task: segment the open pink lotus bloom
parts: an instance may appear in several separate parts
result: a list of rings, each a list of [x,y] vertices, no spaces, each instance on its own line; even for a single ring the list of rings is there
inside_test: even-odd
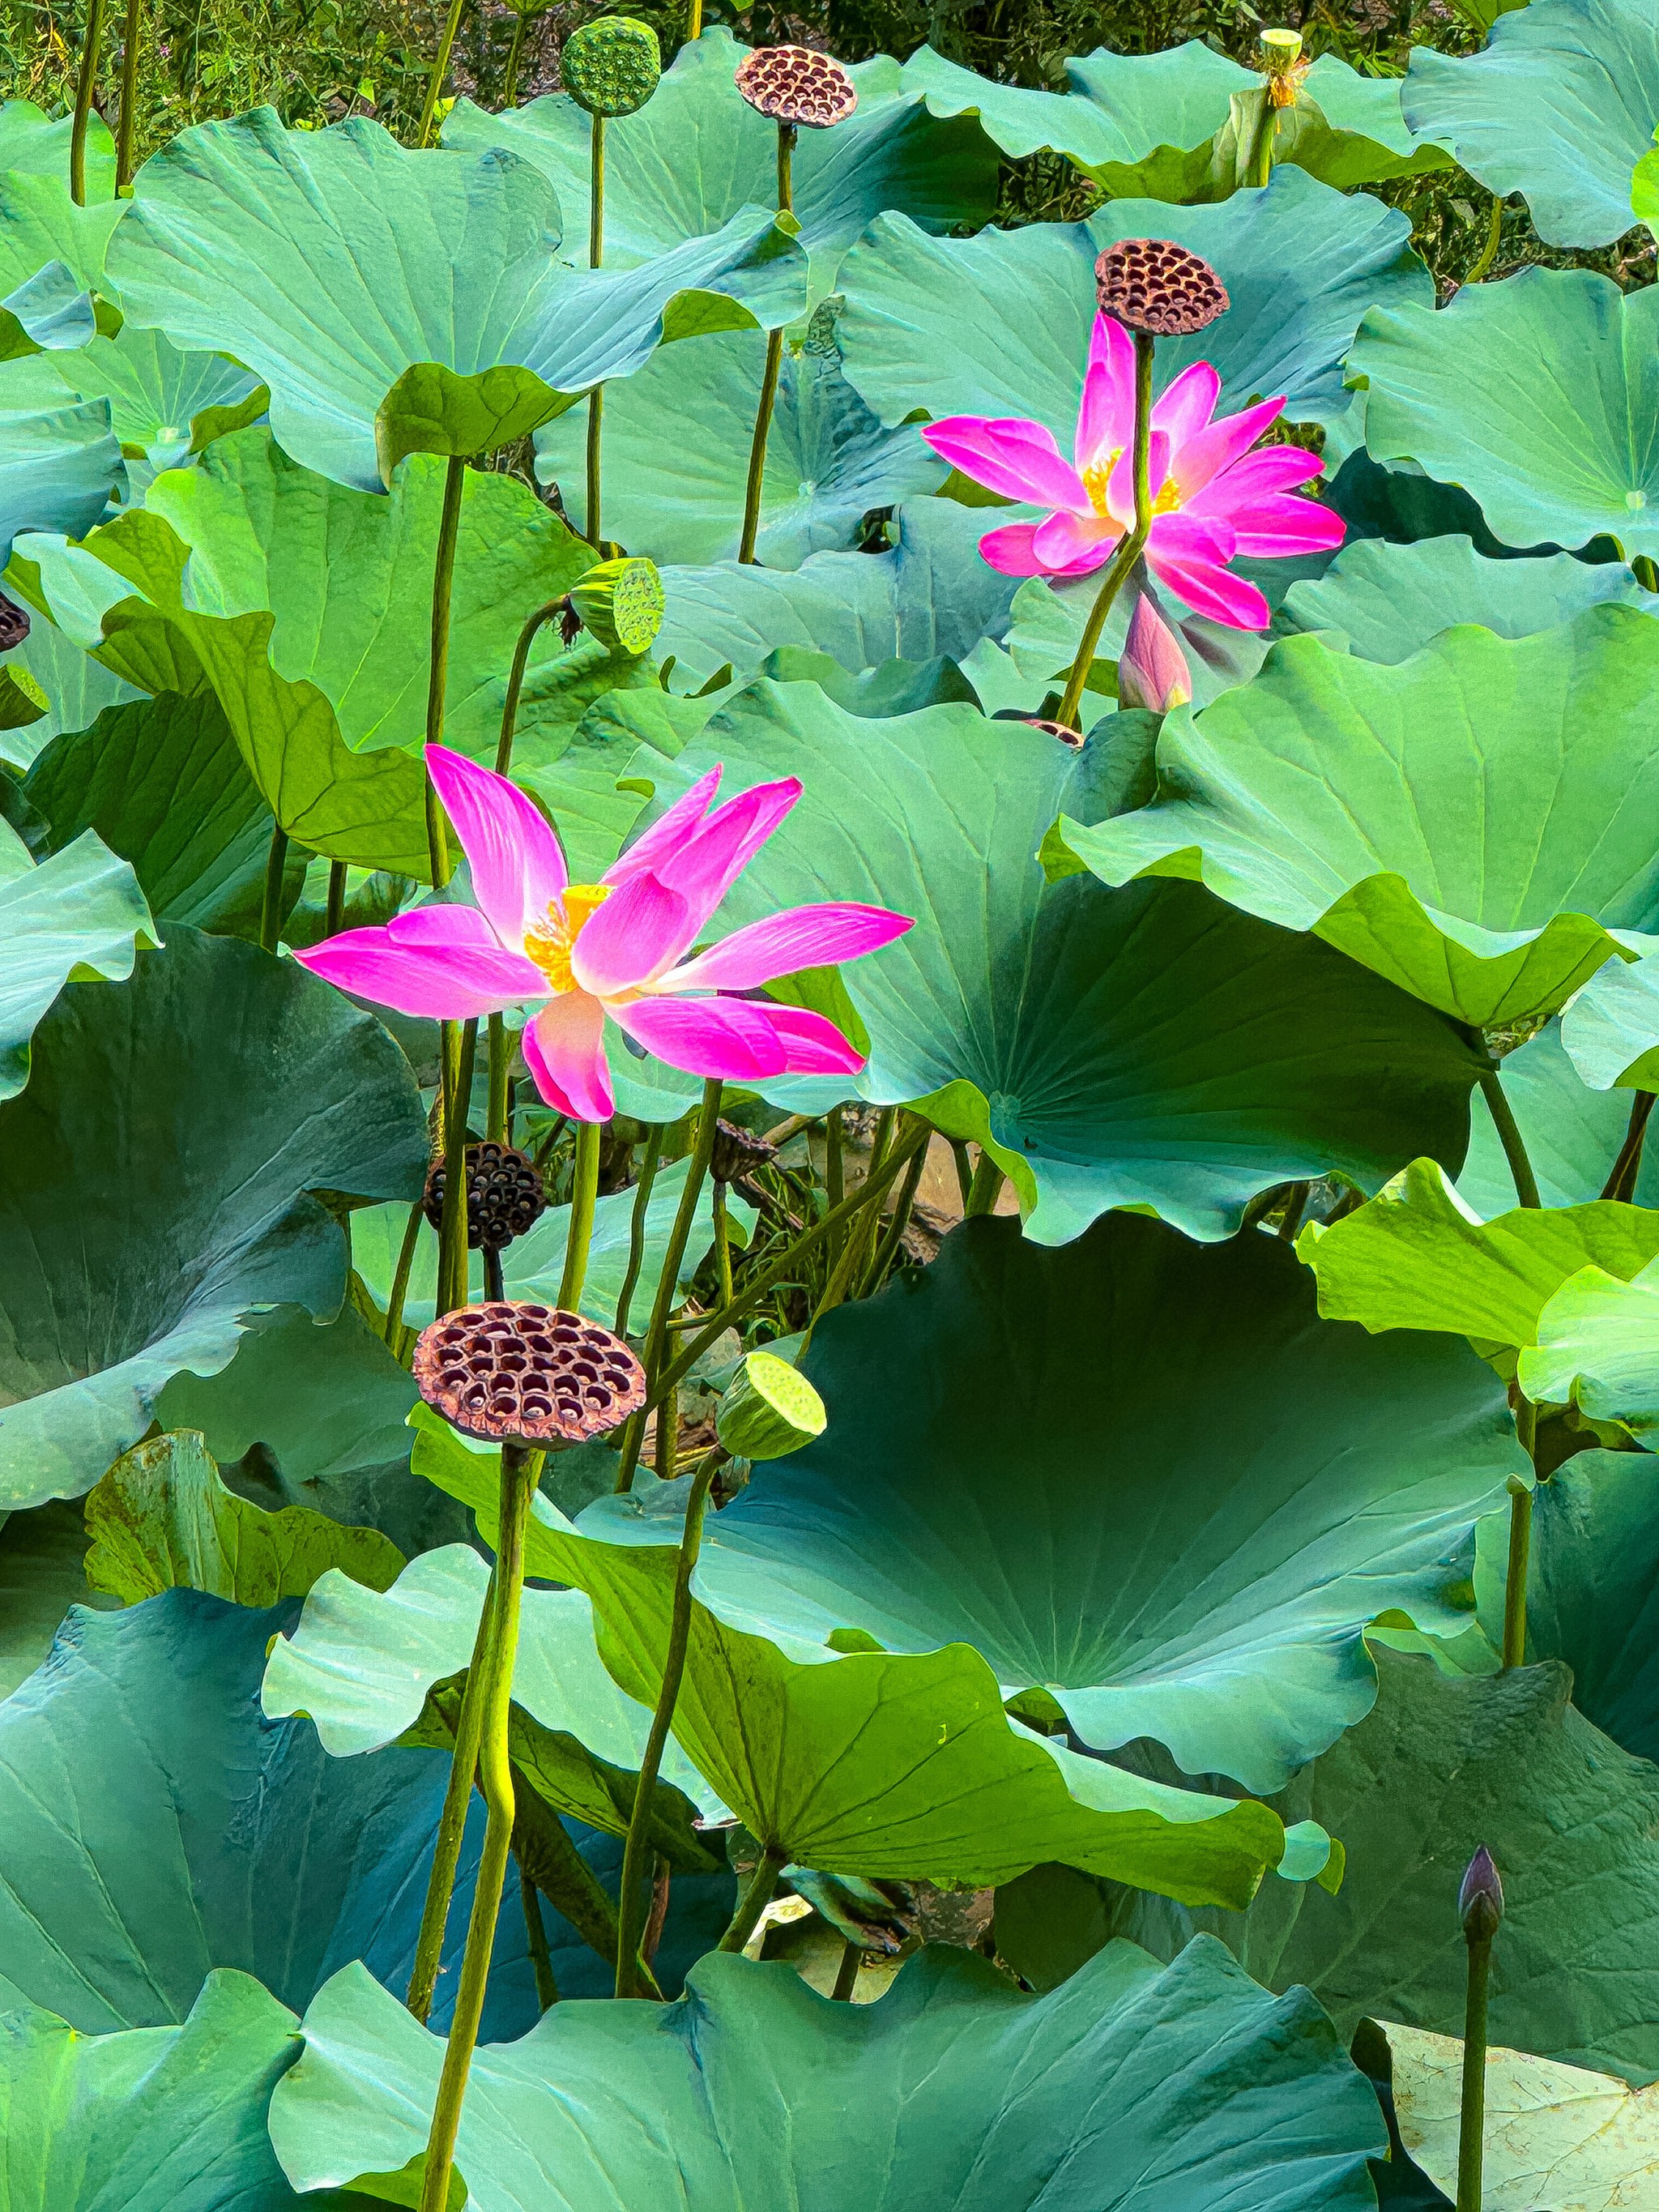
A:
[[[441,746],[425,750],[431,780],[467,854],[477,906],[426,905],[380,927],[343,932],[295,957],[338,987],[411,1016],[460,1021],[542,1000],[523,1034],[523,1054],[544,1098],[558,1110],[586,1122],[608,1119],[615,1104],[604,1043],[606,1017],[660,1060],[691,1074],[745,1082],[785,1074],[856,1073],[864,1059],[828,1018],[805,1010],[736,995],[809,966],[839,964],[884,945],[913,927],[910,919],[882,908],[837,902],[790,909],[742,928],[688,960],[684,957],[738,876],[793,806],[803,788],[793,778],[757,787],[715,807],[720,768],[711,769],[594,884],[570,884],[559,840],[530,799],[509,781]]]
[[[1344,536],[1344,522],[1328,508],[1291,493],[1322,471],[1319,457],[1295,446],[1249,450],[1285,405],[1283,397],[1267,399],[1229,417],[1212,420],[1221,380],[1212,365],[1195,362],[1178,374],[1154,404],[1148,454],[1154,514],[1146,557],[1149,568],[1195,611],[1242,629],[1266,628],[1271,611],[1260,591],[1227,569],[1236,556],[1278,557],[1336,546]],[[981,556],[1001,574],[1074,578],[1103,567],[1133,518],[1134,346],[1118,322],[1102,313],[1096,318],[1071,463],[1063,459],[1052,431],[1031,420],[956,416],[934,422],[922,434],[934,450],[975,481],[1011,499],[1044,505],[1052,510],[1041,522],[994,529],[979,542]]]

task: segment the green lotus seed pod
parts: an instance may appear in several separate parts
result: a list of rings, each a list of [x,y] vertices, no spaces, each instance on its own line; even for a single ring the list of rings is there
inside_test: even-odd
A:
[[[664,619],[665,595],[659,571],[652,560],[639,556],[625,556],[599,563],[583,576],[570,593],[572,605],[585,627],[606,647],[635,654],[647,651]]]
[[[774,1354],[760,1351],[750,1352],[723,1395],[715,1420],[719,1441],[733,1456],[761,1461],[779,1459],[805,1446],[822,1433],[828,1418],[820,1396],[811,1384],[791,1365]]]
[[[608,15],[590,21],[571,33],[562,49],[561,67],[563,88],[588,113],[605,118],[627,117],[641,108],[655,91],[662,71],[658,36],[649,25],[630,17]]]

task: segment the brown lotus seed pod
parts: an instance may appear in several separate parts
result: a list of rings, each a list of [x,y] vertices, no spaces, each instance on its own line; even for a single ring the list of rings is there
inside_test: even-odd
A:
[[[30,635],[31,620],[28,611],[0,592],[0,651],[9,651],[21,644]]]
[[[830,57],[802,46],[782,46],[756,50],[748,55],[735,71],[735,83],[743,98],[761,114],[778,123],[813,129],[827,128],[848,119],[856,108],[858,94],[848,70]]]
[[[1085,734],[1077,729],[1055,720],[1011,710],[1003,710],[992,719],[1015,721],[1044,733],[1073,749],[1081,748],[1085,742]]]
[[[727,1184],[759,1169],[775,1158],[777,1148],[765,1139],[723,1119],[718,1119],[711,1154],[710,1169],[715,1180]]]
[[[1132,239],[1115,242],[1098,257],[1095,269],[1098,307],[1131,331],[1161,337],[1188,336],[1206,328],[1230,307],[1229,296],[1212,268],[1199,256],[1168,240]]]
[[[528,1231],[546,1207],[545,1190],[534,1162],[521,1152],[492,1140],[465,1147],[467,1240],[469,1249],[499,1251]],[[422,1200],[424,1214],[434,1230],[441,1229],[447,1178],[446,1162],[441,1155],[428,1170]]]
[[[572,1313],[543,1304],[501,1300],[455,1310],[428,1326],[416,1343],[413,1373],[423,1398],[463,1433],[484,1440],[573,1443],[609,1432],[644,1403],[645,1372],[633,1352],[611,1332]]]

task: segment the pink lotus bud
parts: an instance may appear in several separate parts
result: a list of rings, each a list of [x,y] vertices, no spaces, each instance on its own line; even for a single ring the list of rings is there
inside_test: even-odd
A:
[[[1491,1942],[1504,1913],[1504,1895],[1498,1872],[1486,1845],[1480,1845],[1471,1860],[1462,1883],[1458,1903],[1460,1917],[1466,1938],[1469,1942]]]
[[[1149,596],[1139,597],[1128,628],[1125,647],[1118,663],[1118,696],[1121,707],[1142,707],[1161,713],[1190,702],[1193,695],[1189,668],[1174,633],[1158,614]]]

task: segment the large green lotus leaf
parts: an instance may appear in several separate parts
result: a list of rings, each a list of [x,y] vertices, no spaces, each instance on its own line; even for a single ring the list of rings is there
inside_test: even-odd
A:
[[[1659,926],[1659,864],[1648,823],[1659,798],[1659,743],[1645,700],[1659,672],[1659,621],[1627,607],[1593,607],[1559,629],[1514,641],[1472,626],[1449,630],[1397,666],[1363,661],[1304,637],[1278,645],[1251,686],[1228,693],[1195,720],[1188,710],[1166,719],[1158,745],[1158,797],[1139,813],[1057,834],[1075,857],[1110,884],[1148,874],[1196,877],[1223,898],[1287,928],[1311,931],[1442,1011],[1480,1027],[1555,1010],[1613,954]]]
[[[250,373],[217,353],[180,352],[159,331],[125,324],[114,337],[98,336],[74,352],[53,351],[0,367],[0,409],[59,407],[74,401],[108,400],[113,431],[124,449],[160,468],[171,467],[191,452],[199,422],[206,431],[234,416],[264,411],[263,388]]]
[[[787,1966],[716,1956],[699,1964],[677,2007],[560,2005],[520,2042],[476,2054],[457,2145],[457,2165],[480,2212],[573,2212],[575,2206],[674,2203],[692,2212],[787,2202],[804,2212],[838,2212],[853,2202],[872,2212],[1143,2212],[1177,2202],[1191,2212],[1356,2212],[1373,2201],[1365,2162],[1386,2136],[1372,2093],[1306,1993],[1273,2001],[1213,1942],[1201,1942],[1164,1971],[1132,1945],[1113,1945],[1066,1988],[1041,1998],[1018,1992],[987,1961],[945,1946],[929,1948],[874,2004],[831,2006]],[[443,2047],[360,1966],[345,1969],[309,2008],[304,2057],[275,2093],[271,2137],[289,2178],[301,2190],[401,2169],[422,2151]]]
[[[125,703],[142,695],[49,621],[35,619],[24,641],[0,655],[0,670],[12,669],[32,678],[48,701],[47,714],[33,724],[0,732],[0,758],[25,770],[55,737],[88,729],[106,707]]]
[[[61,531],[76,537],[94,526],[123,477],[119,444],[110,426],[110,410],[104,400],[0,412],[0,566],[9,557],[15,537],[27,530]]]
[[[754,331],[709,339],[697,351],[696,376],[688,375],[679,356],[668,352],[606,394],[603,429],[602,519],[605,533],[662,563],[698,564],[732,556],[738,541],[766,341]],[[935,491],[949,471],[911,425],[884,430],[845,380],[830,328],[816,319],[803,345],[786,348],[766,453],[756,557],[771,568],[795,568],[809,554],[852,546],[866,513]],[[538,434],[538,474],[559,483],[566,512],[586,529],[585,414],[572,410]]]
[[[793,647],[827,654],[855,673],[897,659],[918,661],[945,654],[961,662],[984,637],[1002,637],[1017,585],[978,558],[977,545],[988,526],[985,513],[943,498],[908,501],[899,516],[896,544],[884,553],[815,553],[792,573],[726,561],[707,568],[671,567],[663,573],[667,609],[656,647],[663,660],[674,654],[676,683],[706,684],[728,666],[740,680],[756,673],[774,650]]]
[[[14,1097],[29,1080],[31,1039],[48,1010],[70,980],[123,981],[133,975],[137,952],[160,943],[155,926],[134,871],[88,830],[37,866],[31,866],[15,836],[7,826],[0,841],[0,1101]]]
[[[1575,998],[1563,1015],[1561,1040],[1580,1078],[1597,1091],[1625,1087],[1641,1091],[1659,1091],[1659,957],[1650,956],[1631,963],[1617,958],[1608,962]]]
[[[605,264],[633,268],[730,222],[741,210],[776,205],[776,131],[737,93],[734,71],[748,50],[718,25],[681,49],[644,109],[607,123],[605,148]],[[995,206],[998,165],[994,148],[971,122],[940,123],[893,59],[879,55],[851,69],[860,102],[852,118],[831,130],[802,131],[793,160],[793,210],[812,259],[815,297],[831,289],[838,260],[871,220],[888,208],[902,206],[927,230],[977,226],[990,219]],[[463,99],[445,123],[444,144],[473,153],[504,147],[536,166],[556,189],[568,241],[587,236],[590,205],[590,118],[567,95],[559,94],[495,116]]]
[[[1626,1279],[1592,1263],[1561,1284],[1538,1316],[1535,1342],[1522,1352],[1518,1372],[1519,1385],[1534,1401],[1573,1405],[1592,1423],[1618,1425],[1650,1449],[1659,1442],[1659,1274],[1651,1266]]]
[[[0,2005],[44,2004],[86,2033],[183,2021],[211,1969],[228,1966],[258,1975],[277,1997],[298,2008],[343,1960],[359,1957],[401,1988],[411,1966],[430,1851],[447,1778],[448,1759],[433,1751],[395,1748],[367,1760],[330,1760],[307,1723],[263,1720],[257,1698],[267,1646],[295,1609],[253,1610],[179,1589],[118,1613],[72,1612],[50,1662],[0,1707],[0,1811],[7,1839],[7,1881],[0,1893]],[[490,1993],[491,2033],[517,2033],[536,2016],[520,1914],[503,1915]],[[475,1816],[464,1839],[461,1890],[470,1893],[483,1823]],[[459,1894],[452,1917],[447,1964],[459,1960],[468,1898]],[[441,1978],[441,2013],[453,2002],[453,1971]]]
[[[1204,1238],[1231,1234],[1250,1195],[1273,1183],[1336,1165],[1371,1188],[1420,1152],[1458,1158],[1474,1058],[1452,1027],[1322,947],[1231,915],[1193,886],[1144,886],[1112,896],[1087,882],[1047,885],[1033,857],[1055,811],[1091,808],[1098,764],[1034,730],[948,704],[888,721],[863,720],[831,704],[814,685],[757,684],[732,701],[665,770],[684,780],[724,762],[729,788],[799,774],[805,794],[732,890],[721,911],[732,926],[797,903],[849,896],[884,904],[916,919],[904,939],[844,972],[842,983],[871,1040],[863,1074],[832,1087],[884,1104],[915,1102],[946,1133],[985,1143],[1017,1185],[1033,1237],[1062,1243],[1111,1206],[1139,1206]],[[830,1086],[767,1085],[768,1097],[824,1097]]]
[[[1176,210],[1148,201],[1116,201],[1085,223],[1036,225],[965,239],[930,239],[901,213],[879,217],[842,266],[840,337],[846,376],[884,423],[963,412],[1032,417],[1047,424],[1069,449],[1096,309],[1093,265],[1098,252],[1116,240],[1148,234],[1172,238],[1212,263],[1231,295],[1230,313],[1198,336],[1164,342],[1154,374],[1162,386],[1192,360],[1212,361],[1222,379],[1221,409],[1231,412],[1256,397],[1285,394],[1290,419],[1332,422],[1351,404],[1341,366],[1362,318],[1376,302],[1432,304],[1428,274],[1410,248],[1407,218],[1363,196],[1349,199],[1293,168],[1280,169],[1266,189],[1240,193],[1221,205]]]
[[[1628,556],[1659,552],[1659,301],[1644,290],[1626,295],[1607,278],[1589,270],[1527,269],[1501,283],[1464,286],[1444,310],[1380,303],[1364,317],[1349,356],[1349,374],[1366,385],[1365,443],[1379,461],[1414,460],[1431,477],[1471,493],[1498,539],[1520,547],[1549,541],[1571,550],[1604,532]]]
[[[58,738],[38,754],[23,786],[24,796],[47,823],[52,846],[62,848],[89,830],[127,861],[156,919],[251,938],[258,933],[272,825],[271,816],[254,785],[222,709],[211,694],[189,698],[171,694],[108,710],[88,730]],[[296,861],[289,902],[298,894],[300,866]]]
[[[52,118],[33,102],[17,97],[0,102],[0,171],[60,179],[67,192],[72,123],[69,114]],[[115,198],[116,156],[114,139],[102,117],[94,111],[88,118],[86,142],[86,180],[88,203],[109,203]]]
[[[64,176],[0,170],[0,358],[10,360],[82,347],[96,335],[98,322],[93,292],[100,284],[110,237],[125,212],[125,202],[112,202],[107,192],[83,208],[72,202]]]
[[[597,1200],[580,1309],[591,1319],[608,1327],[612,1322],[629,1262],[635,1190],[630,1187]],[[527,1232],[501,1254],[504,1293],[508,1297],[556,1304],[570,1220],[569,1206],[550,1207]],[[351,1225],[353,1265],[372,1298],[386,1309],[407,1223],[407,1206],[388,1206],[355,1214]],[[643,1259],[630,1310],[639,1326],[652,1310],[690,1162],[684,1159],[663,1170],[653,1183],[647,1207]],[[409,1275],[403,1311],[406,1324],[422,1328],[435,1316],[437,1238],[423,1220]],[[696,1209],[677,1289],[684,1296],[713,1243],[713,1197],[706,1185]],[[728,1197],[727,1212],[738,1241],[746,1242],[757,1218],[754,1209],[740,1198]],[[482,1253],[469,1254],[470,1297],[485,1296]],[[671,1120],[689,1109],[682,1103]]]
[[[0,2016],[0,2118],[7,2144],[5,2203],[9,2212],[92,2212],[117,2204],[125,2212],[295,2212],[298,2204],[276,2162],[265,2124],[270,2091],[301,2051],[298,2019],[248,1975],[227,1970],[210,1974],[184,2023],[85,2036],[50,2011],[24,2007]]]
[[[1634,2091],[1622,2079],[1563,2065],[1516,2050],[1487,2048],[1484,2077],[1486,2137],[1481,2190],[1482,2212],[1616,2212],[1659,2191],[1659,2090]],[[1463,2045],[1460,2039],[1383,2022],[1392,2062],[1392,2092],[1401,2138],[1412,2156],[1443,2189],[1455,2191],[1461,2121]]]
[[[1329,1226],[1310,1223],[1298,1239],[1298,1252],[1318,1278],[1318,1310],[1328,1317],[1358,1322],[1370,1331],[1427,1330],[1459,1334],[1509,1348],[1530,1346],[1537,1336],[1540,1314],[1564,1284],[1588,1265],[1603,1267],[1623,1281],[1638,1273],[1659,1252],[1659,1212],[1607,1200],[1546,1208],[1513,1207],[1485,1222],[1462,1200],[1437,1162],[1420,1159],[1364,1205]]]
[[[556,257],[562,212],[550,185],[529,161],[497,148],[477,155],[404,149],[380,125],[360,118],[322,131],[289,131],[271,108],[187,130],[146,164],[108,254],[108,273],[129,321],[162,331],[179,347],[230,352],[270,388],[272,428],[294,459],[362,490],[380,490],[404,453],[472,453],[526,434],[596,382],[635,371],[666,338],[793,320],[805,303],[805,255],[769,210],[750,205],[709,238],[692,238],[634,269],[579,272]]]
[[[1545,1207],[1571,1206],[1600,1197],[1626,1133],[1630,1101],[1610,1092],[1593,1091],[1581,1079],[1563,1045],[1563,1022],[1555,1019],[1501,1063],[1504,1091],[1527,1148]],[[1461,1197],[1486,1218],[1511,1208],[1516,1197],[1512,1174],[1483,1097],[1472,1098],[1470,1147],[1456,1186]],[[1640,1206],[1659,1209],[1659,1146],[1644,1154],[1634,1196]]]
[[[1651,610],[1656,603],[1621,562],[1587,563],[1565,554],[1523,560],[1485,558],[1465,536],[1451,535],[1402,545],[1378,538],[1352,539],[1319,578],[1293,583],[1284,598],[1286,615],[1299,630],[1333,634],[1363,659],[1395,664],[1407,659],[1443,630],[1458,624],[1475,624],[1511,639],[1555,628],[1590,606],[1610,601]]]
[[[850,1628],[902,1652],[966,1642],[984,1655],[1008,1695],[1039,1686],[1057,1699],[1077,1737],[1103,1750],[1155,1737],[1189,1774],[1226,1773],[1256,1792],[1271,1791],[1369,1710],[1376,1693],[1364,1626],[1386,1610],[1455,1632],[1475,1519],[1504,1505],[1505,1477],[1524,1467],[1499,1384],[1471,1352],[1419,1335],[1376,1341],[1317,1320],[1311,1286],[1276,1240],[1259,1237],[1200,1247],[1155,1223],[1123,1213],[1058,1253],[1029,1244],[1012,1221],[964,1224],[925,1273],[823,1321],[805,1364],[830,1416],[823,1438],[756,1478],[707,1528],[695,1589],[726,1620],[751,1631],[825,1641]],[[602,1537],[636,1504],[632,1497],[591,1506],[579,1527]],[[1213,1439],[1235,1438],[1221,1462]]]
[[[44,1661],[71,1604],[111,1607],[114,1601],[92,1589],[86,1582],[83,1562],[88,1542],[80,1503],[58,1501],[26,1511],[10,1513],[0,1525],[0,1700],[9,1697]]]
[[[321,1575],[333,1570],[374,1591],[389,1588],[406,1565],[401,1552],[376,1529],[346,1527],[303,1505],[268,1511],[227,1488],[199,1431],[166,1434],[125,1452],[100,1480],[85,1503],[85,1525],[93,1541],[84,1565],[88,1583],[131,1605],[172,1588],[191,1589],[245,1606],[264,1607],[307,1595]]]
[[[324,1749],[337,1759],[380,1750],[415,1728],[432,1686],[465,1671],[471,1658],[489,1570],[476,1551],[463,1543],[430,1553],[409,1564],[382,1596],[347,1571],[328,1571],[313,1587],[297,1630],[273,1644],[262,1688],[262,1708],[271,1719],[304,1713],[314,1723]],[[544,1792],[561,1812],[615,1834],[625,1832],[652,1714],[618,1688],[599,1657],[590,1601],[580,1590],[526,1591],[513,1686],[514,1703],[551,1738],[527,1759]],[[703,1856],[691,1839],[690,1823],[695,1810],[719,1818],[724,1810],[676,1746],[669,1744],[661,1777],[680,1802],[664,1801],[658,1822],[662,1844],[678,1859]]]
[[[175,924],[165,952],[146,957],[124,988],[71,984],[36,1033],[29,1086],[0,1109],[0,1270],[8,1287],[0,1337],[0,1505],[82,1493],[148,1426],[157,1392],[182,1369],[211,1374],[229,1362],[246,1314],[288,1300],[324,1315],[337,1309],[345,1288],[345,1237],[313,1191],[371,1200],[417,1191],[428,1151],[420,1096],[407,1062],[381,1026],[314,978],[235,940],[202,937]]]
[[[1411,128],[1441,139],[1479,182],[1499,196],[1523,193],[1540,236],[1555,246],[1607,246],[1632,228],[1632,172],[1651,147],[1659,112],[1659,29],[1642,0],[1534,0],[1494,22],[1486,48],[1468,58],[1455,58],[1415,46],[1401,98]]]

